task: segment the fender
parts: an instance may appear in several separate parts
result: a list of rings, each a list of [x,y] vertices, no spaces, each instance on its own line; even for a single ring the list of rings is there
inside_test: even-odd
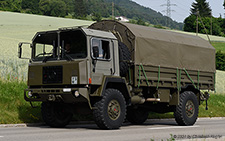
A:
[[[129,90],[129,86],[128,86],[126,81],[125,78],[121,77],[111,76],[104,76],[101,86],[95,91],[96,92],[90,95],[93,96],[103,96],[105,92],[106,89],[109,88],[113,88],[119,90],[123,95],[126,100],[130,99],[131,97],[130,91]]]

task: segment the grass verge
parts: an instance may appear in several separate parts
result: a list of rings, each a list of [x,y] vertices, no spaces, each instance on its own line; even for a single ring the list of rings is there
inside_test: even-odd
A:
[[[0,124],[5,124],[26,123],[33,123],[42,122],[40,106],[40,103],[35,103],[36,108],[32,108],[29,103],[24,100],[23,95],[23,90],[27,88],[26,84],[25,82],[13,81],[8,81],[4,82],[0,80]],[[215,94],[211,94],[211,96],[209,100],[208,101],[208,110],[205,110],[205,101],[199,108],[199,117],[225,117],[224,108],[225,110],[225,95]],[[173,118],[173,113],[160,114],[154,113],[150,113],[148,118]],[[73,120],[92,120],[92,116],[90,115],[86,116],[82,115],[76,115]]]
[[[225,42],[211,42],[212,46],[215,47],[216,51],[222,50],[220,51],[224,53],[225,53]]]
[[[40,108],[36,108],[36,109],[31,108],[30,104],[24,100],[23,95],[23,90],[27,88],[26,84],[25,82],[13,81],[6,81],[4,82],[0,80],[0,124],[22,123],[32,123],[39,122],[41,121],[40,112]]]

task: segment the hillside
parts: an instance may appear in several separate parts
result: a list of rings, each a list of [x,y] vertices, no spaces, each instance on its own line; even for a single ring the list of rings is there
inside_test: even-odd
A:
[[[167,26],[166,23],[167,25],[166,21],[168,20],[170,28],[182,30],[183,26],[183,23],[178,23],[167,17],[162,15],[161,13],[155,11],[150,8],[142,6],[130,0],[114,0],[115,4],[119,7],[116,7],[116,15],[123,15],[127,16],[127,17],[132,19],[136,17],[143,19],[147,21],[152,24],[156,25],[160,25]],[[110,0],[104,0],[110,3],[112,1]]]
[[[93,15],[97,14],[105,18],[109,18],[112,14],[112,0],[50,0],[52,1],[44,0],[0,0],[0,10],[17,12],[28,13],[43,15],[59,17],[63,17],[67,16],[75,18],[83,19],[87,19],[91,20]],[[114,8],[115,16],[124,16],[136,20],[140,19],[155,25],[161,25],[166,26],[166,21],[168,20],[170,28],[182,30],[183,24],[172,20],[153,10],[149,8],[140,5],[130,0],[113,0],[115,4]]]

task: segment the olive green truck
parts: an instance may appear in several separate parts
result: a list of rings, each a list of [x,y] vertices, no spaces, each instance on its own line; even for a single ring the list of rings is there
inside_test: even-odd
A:
[[[91,112],[95,121],[99,128],[106,129],[119,129],[125,119],[133,124],[141,124],[145,122],[149,116],[149,112],[163,113],[170,112],[174,112],[174,116],[178,125],[193,125],[196,121],[198,116],[199,106],[203,101],[207,101],[209,96],[208,91],[213,91],[215,88],[215,50],[210,43],[196,36],[186,35],[165,30],[108,20],[104,20],[93,24],[87,28],[79,27],[61,28],[57,30],[40,32],[36,33],[30,45],[32,51],[28,71],[28,89],[24,90],[25,101],[34,102],[38,101],[42,102],[41,109],[42,116],[47,125],[54,127],[63,127],[67,125],[72,118],[73,114],[87,114]],[[21,56],[24,42],[21,42],[19,45],[19,58],[24,58]]]

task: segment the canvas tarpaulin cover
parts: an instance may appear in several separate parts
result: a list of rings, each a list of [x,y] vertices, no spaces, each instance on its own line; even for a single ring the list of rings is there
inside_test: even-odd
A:
[[[215,65],[215,48],[207,41],[197,36],[188,35],[184,34],[161,29],[157,29],[152,27],[141,26],[128,23],[122,23],[117,21],[107,20],[106,20],[92,24],[89,28],[101,30],[108,31],[112,32],[117,38],[120,41],[127,45],[130,50],[132,54],[132,59],[135,64],[139,64],[164,67],[175,68],[201,71],[210,72],[216,72]]]

